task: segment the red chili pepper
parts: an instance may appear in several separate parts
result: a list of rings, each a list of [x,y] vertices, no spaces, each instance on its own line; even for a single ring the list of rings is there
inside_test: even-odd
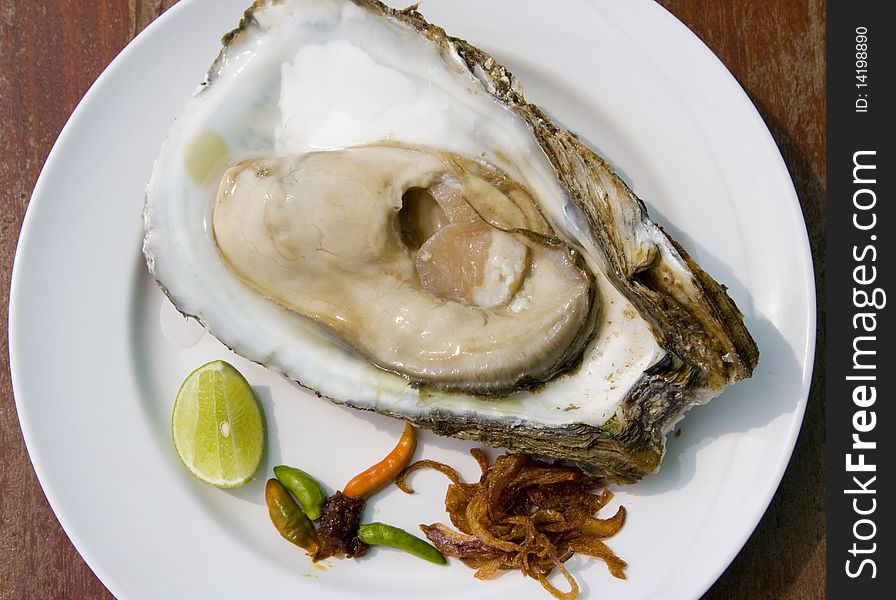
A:
[[[394,480],[399,473],[408,465],[416,447],[416,433],[414,427],[407,422],[403,433],[394,449],[380,462],[372,466],[349,481],[343,491],[344,495],[356,498],[367,498],[385,487]]]

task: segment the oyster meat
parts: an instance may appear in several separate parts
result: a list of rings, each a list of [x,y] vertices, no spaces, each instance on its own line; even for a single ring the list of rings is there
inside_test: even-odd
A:
[[[374,0],[268,0],[256,2],[234,30],[195,96],[188,101],[160,150],[146,198],[144,251],[150,271],[178,310],[199,320],[227,346],[338,403],[402,418],[442,434],[574,462],[618,482],[631,482],[659,469],[667,432],[690,406],[708,401],[729,384],[750,376],[759,354],[732,299],[648,215],[644,205],[601,158],[524,99],[518,81],[490,55],[428,23],[416,9],[394,10]]]

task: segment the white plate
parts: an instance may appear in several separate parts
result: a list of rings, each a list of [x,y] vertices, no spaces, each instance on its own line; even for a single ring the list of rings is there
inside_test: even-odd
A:
[[[120,598],[221,598],[310,593],[329,598],[511,597],[545,599],[540,585],[513,572],[486,584],[457,562],[443,569],[394,552],[380,551],[362,561],[336,561],[321,571],[271,530],[262,501],[263,481],[271,466],[285,461],[313,472],[333,489],[390,447],[400,431],[399,422],[329,405],[258,366],[232,355],[212,337],[181,321],[148,276],[140,249],[143,193],[157,148],[183,100],[190,95],[217,52],[220,35],[234,26],[248,0],[184,0],[131,43],[98,80],[70,119],[45,165],[26,216],[16,260],[10,304],[10,348],[13,380],[23,433],[37,474],[61,524],[98,577]],[[661,474],[618,491],[616,502],[628,507],[630,519],[611,545],[630,564],[627,582],[613,579],[602,565],[578,557],[569,563],[589,598],[696,598],[712,584],[741,547],[761,517],[783,474],[801,423],[810,380],[815,318],[812,266],[803,221],[787,171],[763,122],[733,78],[699,40],[664,10],[651,1],[566,2],[562,14],[546,13],[545,2],[426,0],[422,11],[435,22],[491,52],[521,78],[528,96],[610,158],[659,220],[713,276],[728,285],[761,349],[762,358],[753,380],[736,385],[708,406],[695,409],[682,423],[683,435],[671,439]],[[271,442],[262,474],[246,487],[226,492],[197,483],[180,465],[170,442],[169,415],[180,380],[196,365],[220,356],[232,361],[257,388],[267,414]],[[419,523],[443,520],[444,481],[436,472],[416,476],[417,496],[391,491],[375,499],[368,516],[414,530]],[[469,478],[477,472],[464,444],[422,433],[422,454],[461,466]]]

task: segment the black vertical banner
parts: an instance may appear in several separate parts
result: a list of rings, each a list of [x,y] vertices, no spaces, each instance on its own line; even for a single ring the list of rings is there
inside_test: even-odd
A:
[[[870,600],[896,598],[896,535],[894,531],[896,456],[896,375],[894,323],[896,263],[892,240],[896,233],[893,205],[896,176],[896,131],[892,117],[896,107],[892,82],[896,65],[896,25],[888,15],[890,2],[827,0],[827,182],[828,186],[827,311],[827,523],[828,597]]]

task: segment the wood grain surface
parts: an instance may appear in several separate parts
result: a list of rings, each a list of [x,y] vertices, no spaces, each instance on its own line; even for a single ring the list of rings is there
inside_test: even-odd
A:
[[[0,0],[0,314],[7,315],[10,279],[17,237],[35,180],[58,133],[86,89],[131,38],[177,0]],[[801,200],[814,254],[820,309],[823,305],[825,211],[824,0],[721,0],[660,0],[661,4],[683,21],[715,52],[743,86],[763,116],[784,157]],[[706,596],[710,599],[771,599],[804,600],[824,597],[825,570],[824,432],[824,363],[817,360],[814,383],[805,420],[790,466],[766,515],[738,557]],[[8,353],[3,351],[0,380],[0,599],[111,597],[77,553],[58,524],[43,495],[26,452],[17,419],[9,376]],[[819,327],[818,357],[824,357],[824,330]],[[7,322],[0,323],[0,344],[7,345]]]

